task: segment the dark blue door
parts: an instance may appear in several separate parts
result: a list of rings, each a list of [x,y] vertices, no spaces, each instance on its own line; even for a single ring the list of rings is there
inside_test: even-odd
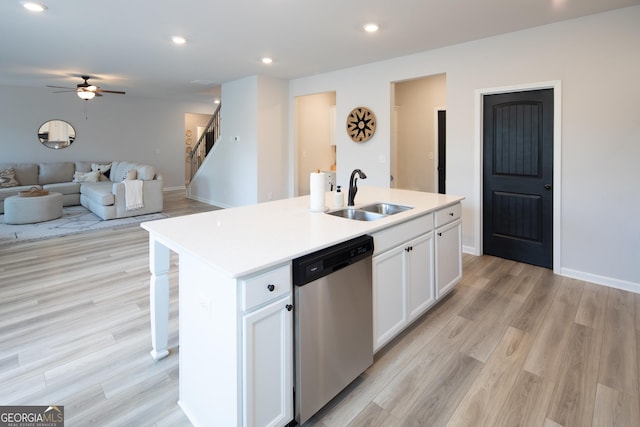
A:
[[[483,247],[484,253],[549,268],[553,265],[553,89],[540,90],[488,95],[484,97],[483,126]]]

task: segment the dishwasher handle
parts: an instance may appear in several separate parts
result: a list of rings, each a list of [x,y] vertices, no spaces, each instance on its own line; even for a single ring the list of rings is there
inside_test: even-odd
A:
[[[346,267],[347,267],[353,263],[347,262],[343,262],[345,263],[342,263],[333,267],[331,270],[332,274],[334,272],[336,272]]]

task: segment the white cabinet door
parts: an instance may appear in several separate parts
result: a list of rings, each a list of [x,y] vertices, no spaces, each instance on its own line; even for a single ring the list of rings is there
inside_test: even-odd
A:
[[[433,283],[433,233],[428,233],[409,242],[405,245],[405,273],[407,292],[408,317],[410,321],[414,320],[426,311],[435,301],[435,295]]]
[[[405,251],[404,246],[400,246],[372,258],[373,296],[373,316],[374,352],[379,349],[404,328],[407,322],[407,315],[405,302],[404,269],[404,257]]]
[[[406,327],[409,323],[427,310],[435,301],[433,282],[433,233],[428,233],[372,258],[373,271],[373,283],[374,351],[378,350]]]
[[[243,425],[247,427],[277,426],[284,425],[293,419],[293,329],[292,294],[286,296],[242,317],[243,342]]]
[[[457,220],[437,229],[436,230],[435,244],[436,272],[436,298],[440,298],[449,292],[462,278],[461,230],[461,221]]]

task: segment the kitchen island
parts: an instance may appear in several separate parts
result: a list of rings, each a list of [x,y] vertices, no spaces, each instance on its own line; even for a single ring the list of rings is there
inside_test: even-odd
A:
[[[358,221],[309,211],[309,196],[300,197],[143,223],[150,236],[150,279],[152,356],[159,360],[169,354],[167,346],[169,294],[169,255],[172,250],[179,254],[180,405],[194,425],[205,425],[213,419],[225,425],[284,425],[292,419],[292,317],[291,260],[364,234],[374,235],[374,349],[379,349],[450,290],[461,277],[460,203],[463,197],[383,188],[361,187],[356,198],[356,207],[376,202],[382,202],[408,206],[412,209],[372,221]],[[400,272],[401,278],[395,277],[400,267],[413,270]],[[327,207],[332,202],[328,192]]]

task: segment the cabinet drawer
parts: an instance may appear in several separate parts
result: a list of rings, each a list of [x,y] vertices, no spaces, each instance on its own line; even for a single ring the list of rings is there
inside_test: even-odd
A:
[[[423,216],[388,228],[373,235],[374,239],[374,255],[385,251],[401,244],[433,229],[433,215],[430,213]]]
[[[277,298],[291,291],[292,287],[290,265],[288,264],[242,280],[241,281],[241,290],[242,310],[247,311],[264,303]]]
[[[461,216],[461,203],[456,204],[451,206],[435,212],[435,227],[439,227],[449,223],[460,218]]]

